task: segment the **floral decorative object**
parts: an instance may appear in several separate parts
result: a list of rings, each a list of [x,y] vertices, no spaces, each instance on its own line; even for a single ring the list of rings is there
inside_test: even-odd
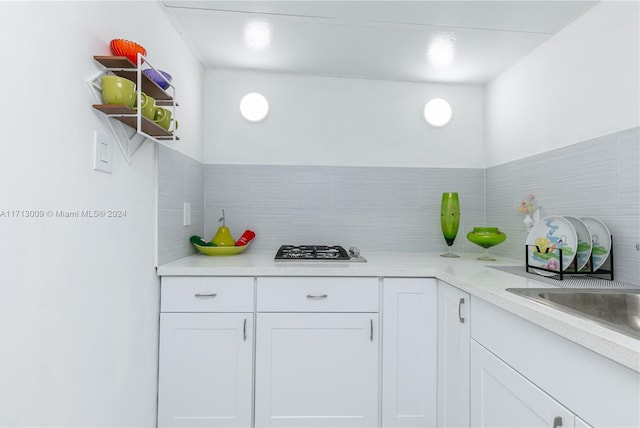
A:
[[[528,194],[521,202],[517,209],[518,212],[525,215],[523,222],[527,230],[530,231],[531,229],[539,219],[539,207],[535,201],[535,196],[532,194]]]
[[[518,212],[522,214],[529,215],[534,214],[538,207],[535,201],[535,196],[532,194],[528,194],[521,202],[518,208]]]

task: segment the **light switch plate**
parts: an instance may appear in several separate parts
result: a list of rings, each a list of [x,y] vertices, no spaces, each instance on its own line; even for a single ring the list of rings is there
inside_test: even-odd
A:
[[[183,226],[190,226],[191,224],[191,204],[187,202],[185,202],[183,206]]]
[[[93,167],[94,170],[110,173],[112,172],[113,148],[113,140],[109,135],[95,130],[94,137],[94,144]]]

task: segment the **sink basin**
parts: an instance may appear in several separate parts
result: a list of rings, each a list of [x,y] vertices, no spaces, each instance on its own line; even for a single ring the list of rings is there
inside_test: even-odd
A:
[[[524,297],[553,308],[593,321],[636,339],[640,339],[640,289],[602,289],[586,288],[566,289],[544,288],[508,288],[507,291]]]

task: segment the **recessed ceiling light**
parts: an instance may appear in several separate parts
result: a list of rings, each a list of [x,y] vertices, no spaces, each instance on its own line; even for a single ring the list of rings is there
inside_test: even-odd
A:
[[[267,99],[262,95],[258,93],[249,93],[242,98],[240,105],[240,112],[245,119],[250,122],[260,122],[266,117],[269,111],[269,105]]]
[[[452,116],[452,110],[450,104],[446,100],[439,98],[435,98],[426,103],[423,113],[426,121],[433,127],[442,127],[448,124]]]
[[[444,33],[437,33],[433,38],[429,44],[427,54],[430,64],[437,68],[444,68],[450,65],[453,61],[455,54],[455,45],[456,39],[454,33]]]
[[[271,44],[271,27],[268,22],[259,20],[254,20],[249,22],[245,25],[244,32],[244,39],[245,43],[250,49],[259,50],[264,50]]]

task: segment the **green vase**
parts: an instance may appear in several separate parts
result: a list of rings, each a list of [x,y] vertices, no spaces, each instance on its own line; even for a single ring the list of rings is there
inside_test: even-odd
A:
[[[443,257],[460,257],[450,251],[458,232],[460,216],[458,193],[456,192],[446,192],[442,194],[441,211],[441,226],[444,237],[448,247],[447,249],[447,253],[440,255]]]
[[[467,234],[467,239],[471,242],[484,248],[484,254],[480,257],[477,258],[480,260],[493,261],[497,260],[488,254],[488,249],[505,241],[507,237],[505,233],[501,232],[498,227],[474,227],[472,231]]]

